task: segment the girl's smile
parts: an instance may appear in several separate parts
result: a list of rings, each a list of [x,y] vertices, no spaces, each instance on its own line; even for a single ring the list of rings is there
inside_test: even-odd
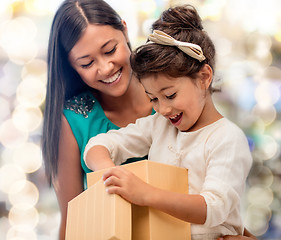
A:
[[[176,127],[180,125],[182,119],[183,113],[182,112],[172,117],[169,117],[170,122]]]
[[[198,73],[195,79],[186,76],[180,77],[171,77],[165,73],[151,74],[146,77],[141,78],[141,82],[144,87],[147,94],[153,104],[153,108],[167,119],[174,126],[181,131],[194,131],[215,121],[222,116],[217,111],[214,106],[211,99],[211,95],[208,89],[212,79],[212,72],[209,65],[205,65]]]

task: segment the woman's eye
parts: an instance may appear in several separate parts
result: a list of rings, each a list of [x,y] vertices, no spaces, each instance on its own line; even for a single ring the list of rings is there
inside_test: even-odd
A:
[[[82,68],[87,68],[91,66],[93,62],[92,60],[91,62],[87,64],[81,65]]]
[[[107,52],[104,53],[108,55],[114,53],[116,50],[116,45],[115,45],[112,50],[111,50]]]
[[[176,93],[171,94],[173,95],[166,96],[167,99],[172,99],[176,97]]]
[[[149,102],[156,102],[157,100],[157,98],[153,98],[149,100],[151,101]]]

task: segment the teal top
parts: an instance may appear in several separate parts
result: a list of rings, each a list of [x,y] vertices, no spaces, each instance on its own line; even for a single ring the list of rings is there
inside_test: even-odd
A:
[[[100,104],[90,91],[88,91],[72,98],[65,103],[63,112],[71,128],[78,145],[81,155],[81,164],[84,174],[84,183],[86,187],[86,173],[93,172],[85,164],[83,157],[85,147],[91,137],[93,137],[100,133],[105,133],[112,129],[119,129],[119,127],[112,123],[106,116]],[[145,159],[147,156],[141,156],[138,158],[128,159],[126,163],[131,162],[138,160]],[[152,110],[152,115],[156,111]]]

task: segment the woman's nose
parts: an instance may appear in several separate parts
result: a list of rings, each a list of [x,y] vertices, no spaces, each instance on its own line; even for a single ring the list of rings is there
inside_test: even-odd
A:
[[[109,60],[103,59],[104,60],[99,60],[98,67],[98,72],[101,78],[102,77],[106,77],[110,76],[113,72],[114,68],[114,64]]]

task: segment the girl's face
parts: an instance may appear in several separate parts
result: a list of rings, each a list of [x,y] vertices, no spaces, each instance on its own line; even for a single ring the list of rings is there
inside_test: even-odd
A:
[[[86,29],[82,36],[69,53],[69,59],[71,64],[81,77],[84,82],[89,86],[107,95],[116,97],[121,96],[125,93],[129,85],[131,77],[131,69],[129,59],[131,53],[127,43],[128,41],[126,34],[110,26],[106,25],[96,25],[90,24]],[[125,22],[124,24],[126,29]]]
[[[207,100],[206,96],[210,94],[206,88],[205,84],[201,84],[199,80],[196,79],[196,83],[192,82],[192,78],[186,77],[172,78],[167,75],[163,74],[159,74],[157,75],[152,75],[142,79],[141,80],[147,94],[151,100],[153,104],[153,108],[162,115],[170,121],[172,125],[173,125],[181,131],[190,131],[198,129],[200,120],[205,114],[202,114],[205,109],[206,102]]]

